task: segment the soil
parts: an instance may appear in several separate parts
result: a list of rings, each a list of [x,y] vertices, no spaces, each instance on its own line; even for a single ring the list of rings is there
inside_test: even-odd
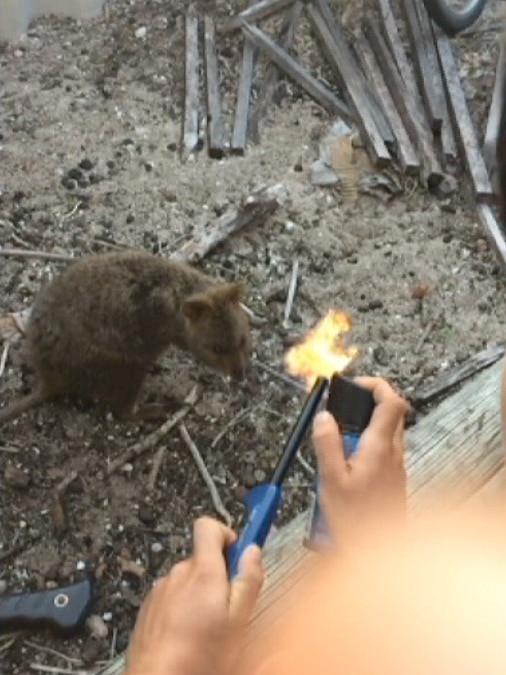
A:
[[[0,245],[78,256],[125,246],[167,255],[219,216],[233,212],[257,185],[283,183],[289,196],[269,222],[233,236],[207,256],[200,267],[219,278],[244,280],[249,288],[248,306],[266,322],[255,331],[255,355],[258,362],[282,373],[284,352],[332,307],[349,312],[354,320],[353,342],[361,348],[359,372],[389,377],[408,393],[479,350],[503,343],[506,318],[505,285],[499,265],[476,216],[472,193],[461,166],[456,168],[457,191],[443,199],[426,191],[413,180],[400,180],[395,194],[374,190],[348,205],[337,187],[313,187],[308,171],[333,120],[295,86],[284,80],[262,126],[261,143],[249,147],[245,156],[211,160],[204,149],[182,164],[179,153],[184,83],[183,34],[184,1],[115,0],[104,17],[84,23],[50,17],[34,23],[25,39],[1,48],[0,179]],[[91,562],[99,579],[93,612],[100,627],[62,642],[42,632],[0,643],[6,673],[28,673],[33,662],[61,668],[95,668],[125,647],[141,601],[154,579],[191,550],[191,522],[202,514],[215,515],[209,493],[177,429],[108,479],[107,464],[156,427],[152,424],[120,424],[96,407],[47,405],[0,429],[1,522],[0,583],[12,591],[47,588],[81,579],[83,562]],[[184,421],[237,525],[241,521],[245,491],[268,477],[303,401],[304,393],[256,365],[242,385],[232,385],[181,353],[170,352],[160,361],[146,388],[153,399],[167,391],[183,397],[197,384],[200,400]],[[469,33],[458,38],[466,94],[481,139],[494,80],[501,2],[490,2],[485,14]],[[0,268],[0,314],[29,308],[37,289],[65,263],[2,256]],[[236,33],[219,42],[226,130],[231,128],[242,48]],[[0,382],[2,406],[31,387],[18,345],[11,348]],[[288,478],[283,522],[308,504],[313,478],[297,463]],[[295,51],[315,74],[331,78],[304,23]],[[64,493],[69,527],[63,535],[55,530],[55,489],[72,470],[78,475]],[[288,329],[283,327],[283,313],[293,261],[299,260],[299,285]],[[239,10],[236,3],[217,2],[211,12],[220,19]],[[156,453],[165,449],[153,491],[147,488]],[[411,295],[418,284],[433,289],[421,303]],[[43,650],[44,646],[56,649],[68,658]],[[210,3],[201,0],[199,9],[209,11]],[[309,446],[304,457],[314,463]]]

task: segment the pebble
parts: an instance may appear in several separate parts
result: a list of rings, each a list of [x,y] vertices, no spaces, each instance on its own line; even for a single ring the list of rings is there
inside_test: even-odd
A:
[[[156,516],[152,507],[146,504],[141,504],[139,507],[138,516],[140,521],[146,525],[150,526],[155,524],[156,520]]]
[[[439,198],[445,199],[452,195],[457,191],[458,187],[458,183],[457,179],[453,176],[449,175],[445,175],[441,182],[439,184],[436,189],[436,193]]]
[[[68,178],[77,180],[81,180],[83,178],[83,174],[80,168],[75,167],[71,169],[70,169],[67,174]]]
[[[257,482],[260,483],[265,481],[266,479],[266,472],[262,469],[255,469],[254,473],[254,477]]]
[[[81,653],[81,657],[84,663],[89,664],[96,662],[102,655],[104,651],[105,646],[103,641],[94,637],[95,636],[89,636],[85,641],[82,648]]]
[[[78,166],[81,170],[86,171],[90,171],[94,168],[94,164],[90,159],[86,158],[85,158],[79,162]]]
[[[104,639],[107,638],[109,630],[103,619],[98,615],[90,615],[86,621],[86,626],[92,637]]]
[[[5,469],[4,473],[4,477],[5,483],[11,487],[18,489],[22,489],[27,487],[30,482],[30,478],[29,474],[22,469],[11,464],[9,464]]]
[[[139,39],[141,39],[145,38],[147,33],[147,28],[144,26],[142,26],[135,30],[135,37]]]

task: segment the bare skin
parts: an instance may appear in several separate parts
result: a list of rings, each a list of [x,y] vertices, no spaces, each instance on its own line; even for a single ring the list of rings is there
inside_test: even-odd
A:
[[[238,378],[243,377],[250,362],[251,340],[249,320],[241,305],[243,290],[240,284],[219,282],[188,266],[145,253],[127,252],[93,256],[75,263],[41,290],[35,300],[25,339],[27,362],[35,370],[36,385],[32,393],[0,410],[0,424],[16,418],[23,412],[53,398],[78,396],[106,403],[116,417],[123,419],[160,416],[160,407],[136,409],[136,401],[147,374],[159,357],[172,345],[191,353],[215,371]]]

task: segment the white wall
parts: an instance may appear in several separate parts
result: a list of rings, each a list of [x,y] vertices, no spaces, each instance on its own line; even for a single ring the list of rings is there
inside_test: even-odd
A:
[[[20,37],[28,28],[31,21],[45,14],[53,14],[85,19],[89,19],[99,14],[106,0],[0,0],[0,40],[14,40]]]

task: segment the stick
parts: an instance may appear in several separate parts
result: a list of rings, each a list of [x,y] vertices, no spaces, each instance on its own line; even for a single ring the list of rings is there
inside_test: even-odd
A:
[[[403,0],[402,5],[408,34],[411,42],[413,60],[418,78],[418,82],[426,108],[430,126],[433,131],[437,133],[441,130],[443,121],[442,100],[438,95],[434,83],[434,75],[437,71],[436,69],[437,59],[431,64],[429,58],[428,51],[430,43],[426,43],[422,34],[421,26],[417,10],[416,3],[411,0]]]
[[[365,92],[365,84],[361,73],[346,43],[344,34],[330,7],[325,0],[315,0],[315,4],[308,4],[307,11],[314,27],[320,39],[322,49],[327,56],[333,68],[338,74],[346,90],[350,107],[353,112],[361,133],[362,139],[368,150],[373,162],[377,166],[383,166],[391,162],[391,157],[370,111],[368,97]]]
[[[271,38],[254,26],[243,24],[242,29],[249,40],[260,49],[290,77],[307,91],[309,95],[330,113],[340,115],[346,122],[352,122],[352,113],[347,105],[318,80],[314,77],[284,50],[275,43]]]
[[[257,21],[281,10],[293,3],[294,0],[261,0],[261,1],[244,10],[227,22],[221,31],[225,34],[238,29],[242,26],[244,21]]]
[[[431,80],[437,96],[441,103],[442,119],[442,124],[440,132],[441,143],[445,166],[448,165],[455,165],[458,155],[456,141],[448,106],[446,94],[439,62],[438,54],[430,19],[423,3],[415,2],[414,6],[419,19],[422,39],[430,66]]]
[[[58,484],[53,494],[51,513],[55,534],[59,537],[63,535],[68,529],[69,525],[66,505],[64,500],[66,491],[70,484],[76,480],[79,475],[77,471],[73,470]]]
[[[495,81],[489,112],[486,129],[483,150],[484,159],[491,176],[495,177],[497,166],[496,154],[501,114],[504,98],[505,64],[506,39],[504,33],[501,41],[499,57],[496,68]]]
[[[413,143],[419,149],[422,160],[422,174],[424,182],[430,187],[436,187],[444,177],[441,166],[432,146],[432,135],[421,115],[414,99],[410,97],[410,92],[406,87],[394,63],[390,52],[383,38],[371,20],[365,19],[365,31],[371,45],[375,52],[384,77],[389,87],[390,92]]]
[[[0,359],[0,378],[2,377],[4,372],[8,356],[10,346],[10,342],[6,341],[3,347],[2,353]]]
[[[194,387],[185,399],[183,407],[178,411],[169,419],[163,423],[160,427],[140,441],[129,448],[119,457],[110,463],[107,469],[107,475],[110,476],[122,467],[126,463],[131,460],[137,458],[153,447],[185,417],[197,401],[197,387]]]
[[[248,408],[241,411],[234,416],[217,435],[210,445],[210,450],[213,450],[224,436],[228,433],[228,431],[240,421],[251,413],[253,409],[252,408]]]
[[[499,346],[484,350],[468,358],[465,362],[443,373],[432,383],[421,390],[416,392],[410,397],[414,405],[418,405],[427,404],[436,398],[447,392],[452,388],[460,384],[484,369],[492,365],[500,359],[504,354],[505,350],[503,346]]]
[[[165,453],[166,447],[162,445],[157,452],[153,461],[152,468],[148,480],[147,488],[148,492],[153,492],[155,488],[157,477],[161,467]]]
[[[287,384],[294,388],[296,388],[300,391],[302,391],[307,394],[306,389],[303,384],[277,371],[266,364],[261,362],[254,358],[253,360],[254,365],[268,373],[285,384]]]
[[[425,342],[434,329],[443,314],[443,310],[437,314],[437,315],[433,320],[429,322],[422,334],[418,342],[415,346],[413,350],[413,354],[418,354],[422,347]]]
[[[254,67],[254,63],[257,51],[249,41],[244,39],[242,66],[240,76],[234,124],[231,146],[231,153],[242,155],[244,154],[247,142],[248,120]]]
[[[279,206],[279,201],[273,196],[276,185],[272,188],[267,190],[261,195],[248,200],[232,218],[227,214],[221,217],[216,223],[202,231],[193,239],[182,246],[178,251],[171,255],[172,259],[195,263],[200,260],[211,250],[217,246],[230,235],[247,226],[256,226],[266,221]]]
[[[478,216],[485,229],[486,234],[498,257],[504,269],[506,269],[506,242],[503,228],[501,226],[497,221],[489,205],[482,204],[478,206]]]
[[[51,261],[56,261],[71,262],[77,260],[74,256],[63,254],[53,253],[36,250],[28,250],[12,248],[0,248],[0,256],[9,257],[17,257],[37,259],[41,259]]]
[[[267,66],[265,76],[260,88],[251,120],[251,131],[252,137],[255,143],[260,142],[260,122],[261,118],[266,112],[273,98],[275,89],[281,75],[281,71],[276,64],[271,61]],[[302,13],[303,5],[301,0],[295,0],[287,15],[285,22],[280,31],[279,42],[282,49],[288,52],[293,41]]]
[[[396,138],[395,149],[402,172],[408,175],[418,173],[420,169],[420,161],[408,135],[378,64],[376,57],[362,30],[358,29],[356,34],[357,42],[356,52],[368,77],[370,84],[375,86],[376,91]]]
[[[445,81],[451,112],[461,147],[472,182],[475,196],[478,201],[490,200],[493,195],[492,189],[485,164],[479,146],[472,119],[469,112],[465,95],[461,85],[458,68],[457,61],[453,53],[450,40],[437,26],[433,26],[434,34],[440,60],[440,64]]]
[[[289,324],[289,319],[292,309],[296,291],[297,286],[299,262],[296,259],[293,264],[291,277],[284,311],[283,327],[287,328]]]
[[[208,149],[210,157],[219,159],[223,157],[224,151],[224,146],[222,122],[222,112],[220,86],[220,81],[216,48],[215,26],[214,21],[211,16],[204,16],[204,40],[206,83],[207,103],[207,117]]]
[[[185,159],[195,150],[199,142],[199,41],[198,18],[187,12],[185,19],[185,91],[184,114],[182,149],[182,158]]]
[[[227,525],[230,527],[233,521],[232,517],[224,505],[221,499],[215,484],[196,445],[191,438],[184,424],[182,422],[179,426],[180,433],[182,438],[190,452],[204,481],[209,489],[213,504],[217,513],[223,517]]]
[[[309,476],[314,477],[314,476],[316,472],[315,471],[305,459],[300,452],[297,452],[295,459],[299,462],[299,463],[303,469]]]

